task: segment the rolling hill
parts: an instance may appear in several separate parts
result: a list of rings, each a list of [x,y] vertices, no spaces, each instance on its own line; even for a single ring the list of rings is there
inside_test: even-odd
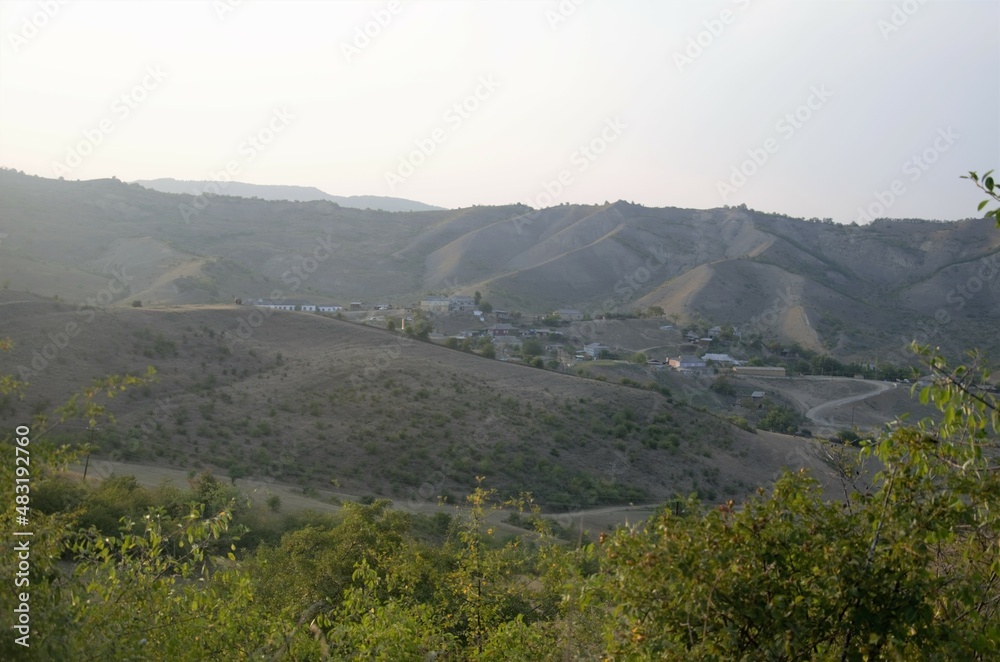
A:
[[[824,476],[827,471],[808,441],[778,435],[752,434],[657,391],[623,386],[490,360],[369,327],[307,313],[277,312],[255,323],[248,339],[238,341],[233,331],[257,311],[245,305],[86,309],[4,289],[0,294],[0,338],[10,337],[14,349],[0,357],[2,374],[12,373],[30,383],[25,400],[0,400],[0,423],[14,426],[62,402],[93,379],[106,374],[141,374],[151,364],[158,373],[157,381],[108,401],[118,425],[103,427],[94,439],[104,455],[127,461],[264,479],[310,488],[329,488],[332,482],[349,493],[422,501],[468,493],[478,474],[508,495],[528,489],[549,511],[574,510],[606,505],[653,502],[694,491],[709,500],[739,498],[772,479],[783,466],[807,466]],[[81,424],[56,430],[57,442],[80,442],[89,439]]]
[[[1000,351],[1000,232],[985,218],[954,222],[880,220],[862,227],[803,220],[741,208],[702,210],[645,207],[624,202],[594,206],[565,205],[539,210],[520,205],[399,213],[344,208],[327,202],[266,201],[230,196],[168,194],[115,180],[57,181],[1,170],[0,280],[12,288],[78,303],[110,290],[117,268],[129,286],[105,303],[158,305],[229,302],[238,297],[309,298],[316,302],[385,301],[406,307],[427,295],[481,292],[495,307],[537,313],[575,306],[596,317],[658,306],[683,323],[730,324],[744,332],[852,359],[902,358],[901,348],[914,337],[956,352],[973,346]]]
[[[178,180],[170,178],[159,178],[152,180],[136,180],[135,183],[149,189],[169,193],[192,195],[196,196],[206,192],[266,200],[314,201],[321,200],[331,202],[343,207],[398,212],[439,210],[443,208],[416,201],[393,197],[361,195],[355,196],[338,196],[329,194],[315,187],[284,185],[263,185],[238,182],[220,182],[208,180]]]

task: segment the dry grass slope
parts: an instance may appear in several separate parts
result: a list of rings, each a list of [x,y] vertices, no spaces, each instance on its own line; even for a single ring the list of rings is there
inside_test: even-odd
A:
[[[4,357],[3,372],[22,372],[31,385],[26,400],[2,402],[1,424],[13,425],[53,406],[98,375],[158,369],[159,381],[111,401],[119,425],[101,431],[96,440],[104,453],[129,461],[198,470],[208,468],[310,488],[330,488],[332,480],[346,492],[421,501],[465,494],[480,474],[506,493],[530,490],[550,510],[576,510],[604,505],[650,502],[693,491],[710,500],[737,498],[772,479],[781,466],[810,466],[822,474],[825,468],[802,441],[752,435],[654,392],[493,361],[346,322],[303,313],[272,313],[244,341],[232,341],[251,309],[237,306],[186,306],[160,309],[112,308],[93,312],[5,290],[0,297],[0,337],[12,337],[15,349]],[[64,429],[64,441],[81,441],[86,435],[80,429]],[[61,337],[70,323],[78,325],[70,338]]]

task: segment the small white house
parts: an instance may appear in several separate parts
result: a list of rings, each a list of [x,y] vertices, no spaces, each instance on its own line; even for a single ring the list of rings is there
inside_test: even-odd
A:
[[[707,353],[702,356],[702,360],[709,361],[719,363],[727,363],[731,364],[735,363],[735,359],[734,359],[727,354]]]
[[[450,310],[456,312],[466,312],[473,311],[476,307],[476,305],[474,297],[463,295],[457,295],[450,298],[449,303]]]
[[[277,310],[281,310],[292,311],[296,310],[296,304],[286,300],[271,300],[257,299],[254,305],[260,307]]]
[[[553,315],[564,321],[583,321],[584,315],[582,311],[575,309],[560,309],[553,312]]]
[[[704,368],[707,366],[706,362],[702,359],[692,355],[683,355],[677,358],[671,358],[668,362],[670,366],[678,370],[688,370]]]
[[[335,313],[343,310],[343,307],[338,305],[317,305],[317,311],[321,313]]]
[[[420,308],[428,312],[447,313],[450,307],[450,301],[447,297],[433,296],[423,298],[420,303]]]

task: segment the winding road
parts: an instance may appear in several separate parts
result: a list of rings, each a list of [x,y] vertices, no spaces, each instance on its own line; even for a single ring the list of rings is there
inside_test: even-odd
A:
[[[830,428],[835,428],[839,425],[824,417],[830,411],[840,406],[864,400],[896,387],[895,383],[872,380],[860,380],[844,377],[846,378],[829,378],[833,379],[840,379],[854,383],[863,382],[875,387],[872,391],[825,402],[811,408],[804,414],[807,418],[818,425]]]

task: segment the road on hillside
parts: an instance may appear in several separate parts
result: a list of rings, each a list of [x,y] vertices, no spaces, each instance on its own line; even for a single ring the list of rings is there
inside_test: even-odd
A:
[[[828,401],[813,407],[806,412],[805,416],[810,420],[818,425],[830,428],[835,428],[839,425],[826,418],[832,410],[844,405],[864,400],[896,387],[895,383],[872,380],[861,380],[843,377],[839,378],[830,377],[829,380],[848,381],[855,383],[861,382],[874,386],[873,390],[869,392]]]

